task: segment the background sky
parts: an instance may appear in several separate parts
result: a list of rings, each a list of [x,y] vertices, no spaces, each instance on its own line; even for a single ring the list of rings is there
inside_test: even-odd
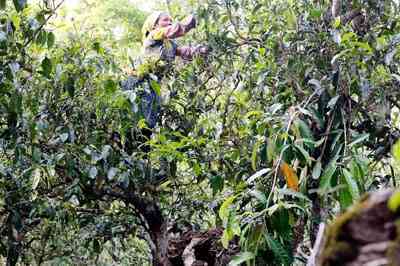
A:
[[[140,9],[144,11],[149,11],[154,10],[156,1],[150,0],[130,0],[131,3]],[[68,0],[64,3],[69,7],[74,7],[79,4],[80,0]]]

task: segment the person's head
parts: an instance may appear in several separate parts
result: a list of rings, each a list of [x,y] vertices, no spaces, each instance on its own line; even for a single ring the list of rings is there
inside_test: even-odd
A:
[[[143,25],[142,30],[143,38],[146,38],[151,31],[157,28],[164,27],[166,27],[172,24],[172,18],[167,12],[157,11],[149,15],[146,19]]]
[[[171,16],[167,13],[162,13],[159,17],[157,23],[155,27],[157,28],[158,27],[166,27],[172,25],[172,21],[173,21]]]

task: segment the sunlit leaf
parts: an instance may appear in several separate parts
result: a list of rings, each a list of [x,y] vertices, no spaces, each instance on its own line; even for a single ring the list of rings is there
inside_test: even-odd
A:
[[[340,95],[338,95],[334,97],[328,102],[327,108],[331,108],[335,106],[337,102],[340,97]]]
[[[92,166],[89,171],[89,177],[92,179],[96,178],[96,177],[98,173],[98,171],[96,167],[94,166]]]
[[[349,190],[354,201],[358,199],[359,199],[360,195],[359,188],[357,183],[354,179],[350,172],[346,169],[342,169],[343,174],[347,183]]]
[[[107,173],[107,179],[109,180],[113,180],[117,173],[118,173],[119,169],[114,167],[113,167],[109,169]]]
[[[321,160],[317,160],[316,164],[315,164],[312,172],[312,176],[314,179],[318,179],[320,177],[322,168]]]
[[[261,203],[265,204],[267,203],[267,199],[264,193],[258,190],[252,190],[251,192],[250,190],[250,195],[254,197],[260,201]]]
[[[35,168],[33,172],[32,173],[32,189],[35,191],[38,186],[41,180],[42,173],[40,168]]]
[[[151,86],[155,93],[159,96],[161,96],[161,88],[160,84],[156,81],[155,80],[151,80],[150,85],[151,83]]]
[[[226,229],[223,232],[223,234],[221,238],[221,241],[224,248],[227,249],[229,245],[229,241],[232,239],[233,235],[231,231]]]
[[[245,262],[249,261],[255,258],[255,254],[254,254],[251,252],[243,252],[233,257],[228,266],[238,266]]]
[[[357,137],[356,139],[351,142],[348,146],[351,147],[358,143],[359,143],[369,138],[370,134],[366,133],[368,134],[362,134],[358,136]]]
[[[258,171],[247,179],[247,183],[249,183],[249,184],[255,181],[257,178],[262,176],[271,171],[271,169],[269,168],[265,168],[263,169],[262,169]]]
[[[222,219],[220,220],[226,221],[228,219],[230,210],[230,207],[233,203],[237,196],[230,196],[224,201],[220,208],[219,213],[219,217]]]
[[[68,139],[69,135],[68,133],[64,133],[60,135],[60,138],[61,142],[64,142]]]
[[[399,163],[400,165],[400,140],[399,140],[393,145],[392,150],[393,157],[398,165]]]
[[[388,207],[391,211],[395,212],[399,209],[400,205],[400,191],[395,191],[391,196],[388,201]]]

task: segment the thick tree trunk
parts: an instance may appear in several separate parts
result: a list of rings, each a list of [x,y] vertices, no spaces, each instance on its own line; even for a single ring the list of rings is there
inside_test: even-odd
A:
[[[232,257],[240,251],[237,239],[232,240],[227,249],[223,248],[220,240],[223,232],[221,228],[212,229],[206,232],[197,232],[189,231],[171,234],[168,230],[169,226],[169,222],[164,216],[158,204],[154,199],[146,198],[133,192],[120,193],[110,190],[104,190],[96,193],[100,195],[106,195],[124,200],[128,204],[132,205],[136,211],[136,213],[141,220],[141,224],[146,230],[149,237],[148,242],[150,246],[152,257],[152,266],[179,266],[193,264],[189,266],[224,266],[228,265]]]
[[[168,236],[167,232],[168,226],[168,221],[164,218],[162,213],[157,203],[153,201],[139,196],[134,193],[130,193],[128,197],[129,202],[133,205],[139,214],[140,214],[144,224],[146,224],[147,230],[150,236],[151,241],[150,246],[153,259],[152,266],[170,266],[171,264],[168,258]]]
[[[331,11],[333,19],[334,18],[338,17],[339,15],[340,17],[341,9],[341,0],[332,0]]]
[[[223,231],[220,227],[219,228],[211,229],[206,232],[198,232],[188,231],[170,239],[168,247],[168,256],[173,266],[224,266],[228,265],[234,255],[236,255],[240,251],[237,239],[231,241],[227,249],[223,249],[220,239],[222,235]]]
[[[9,266],[15,266],[17,263],[19,259],[21,250],[21,236],[19,230],[15,227],[14,220],[14,214],[10,213],[7,221],[8,233],[8,243],[7,258],[6,265]]]
[[[151,234],[151,238],[153,243],[152,251],[153,261],[153,266],[170,266],[172,265],[168,257],[168,238],[167,229],[168,223],[164,221],[157,230],[156,232],[152,232]]]
[[[394,192],[391,190],[386,190],[372,193],[353,206],[346,212],[334,220],[332,224],[325,230],[321,230],[321,241],[317,241],[313,251],[314,256],[312,256],[309,262],[308,266],[332,266],[336,265],[351,266],[376,265],[400,265],[400,230],[399,226],[400,218],[400,211],[393,211],[388,208],[388,202]]]

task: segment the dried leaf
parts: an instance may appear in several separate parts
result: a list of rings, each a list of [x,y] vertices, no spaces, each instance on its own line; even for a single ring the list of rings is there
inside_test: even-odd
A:
[[[295,191],[299,191],[299,180],[293,168],[285,162],[282,162],[280,166],[281,171],[283,174],[285,178],[287,184],[289,188]]]

